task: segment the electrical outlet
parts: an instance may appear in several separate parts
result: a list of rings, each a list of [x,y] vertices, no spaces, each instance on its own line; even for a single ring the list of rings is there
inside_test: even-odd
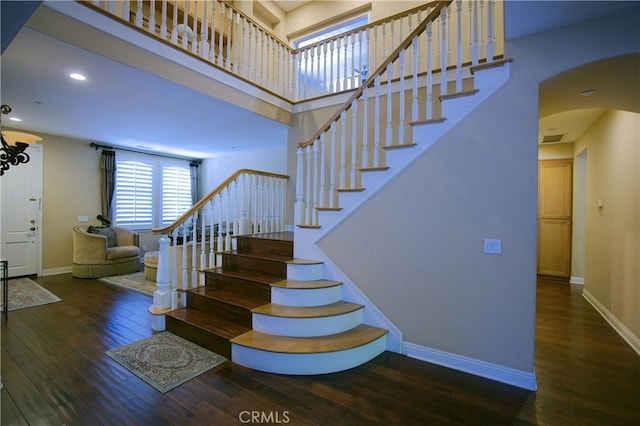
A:
[[[501,254],[501,240],[499,239],[484,239],[484,253],[491,254]]]
[[[89,220],[88,216],[78,216],[78,222],[81,223],[85,223],[89,222]]]

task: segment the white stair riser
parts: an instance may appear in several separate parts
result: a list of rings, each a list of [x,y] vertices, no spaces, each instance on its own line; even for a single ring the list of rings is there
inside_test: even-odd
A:
[[[307,337],[322,336],[340,333],[356,327],[362,323],[363,316],[362,309],[344,314],[324,317],[312,318],[293,318],[277,317],[254,313],[252,317],[252,327],[254,330],[274,335],[294,337]]]
[[[326,374],[350,369],[369,361],[386,350],[386,335],[365,345],[341,351],[309,354],[300,354],[280,353],[258,350],[233,344],[231,358],[233,362],[256,370],[272,373],[296,375]]]
[[[307,281],[318,280],[323,278],[323,266],[321,263],[315,264],[300,264],[289,263],[287,266],[287,279],[294,280]]]
[[[341,299],[341,290],[339,285],[330,287],[317,289],[296,289],[272,287],[271,292],[271,303],[296,307],[304,307],[321,306],[337,302]]]

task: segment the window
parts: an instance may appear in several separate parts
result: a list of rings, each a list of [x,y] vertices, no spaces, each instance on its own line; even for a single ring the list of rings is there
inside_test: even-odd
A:
[[[360,32],[358,37],[352,36],[328,47],[329,51],[317,48],[310,51],[309,56],[301,56],[299,66],[299,77],[301,87],[319,88],[323,92],[334,92],[358,87],[362,81],[366,80],[367,74],[367,39],[366,32]],[[351,31],[368,24],[368,14],[364,14],[311,34],[294,42],[295,48],[302,49],[311,45]],[[331,51],[334,47],[336,49],[335,56]],[[315,56],[314,60],[308,59]],[[347,47],[344,43],[350,43]]]
[[[118,155],[116,161],[116,184],[114,196],[114,212],[115,224],[133,229],[149,229],[170,224],[191,207],[191,182],[189,165],[186,161],[174,160],[160,160],[150,156],[138,155]]]

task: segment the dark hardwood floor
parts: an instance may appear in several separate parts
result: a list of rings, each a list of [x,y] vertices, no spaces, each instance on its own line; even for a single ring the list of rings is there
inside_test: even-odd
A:
[[[536,372],[539,390],[531,392],[386,352],[363,366],[347,371],[328,375],[303,377],[281,376],[253,371],[227,362],[165,394],[160,393],[105,355],[107,350],[150,336],[149,297],[92,280],[77,280],[66,274],[36,279],[60,298],[62,302],[11,312],[7,324],[2,324],[1,425],[230,425],[266,423],[270,415],[271,424],[311,425],[421,425],[460,424],[623,425],[640,424],[640,357],[611,328],[580,295],[581,287],[547,280],[539,280],[536,343]],[[258,412],[252,423],[252,412]]]

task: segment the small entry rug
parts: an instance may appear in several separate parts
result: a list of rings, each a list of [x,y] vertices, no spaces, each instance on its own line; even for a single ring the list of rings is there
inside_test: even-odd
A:
[[[100,278],[99,281],[118,286],[127,288],[147,295],[152,296],[154,291],[157,290],[156,282],[145,280],[143,271],[130,274]]]
[[[109,350],[106,354],[159,391],[165,393],[178,386],[226,361],[226,358],[171,333],[165,331],[154,335],[148,338],[115,349]]]
[[[12,311],[61,301],[62,300],[29,278],[15,278],[8,281],[8,312]],[[0,298],[0,307],[3,312],[5,307],[1,305],[4,298]]]

